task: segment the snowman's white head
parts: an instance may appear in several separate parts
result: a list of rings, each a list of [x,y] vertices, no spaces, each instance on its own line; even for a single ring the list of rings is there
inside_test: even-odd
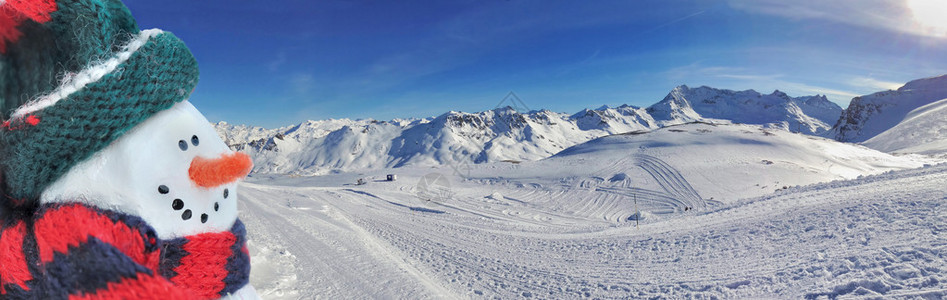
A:
[[[237,218],[237,182],[247,174],[253,165],[245,154],[233,152],[225,145],[203,115],[186,100],[166,110],[157,113],[131,130],[102,150],[72,168],[43,192],[40,199],[41,203],[78,202],[139,216],[155,229],[159,238],[168,239],[199,233],[229,230]]]

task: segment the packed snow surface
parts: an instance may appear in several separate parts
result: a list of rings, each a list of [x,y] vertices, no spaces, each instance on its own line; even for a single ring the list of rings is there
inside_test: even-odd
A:
[[[857,296],[947,298],[947,196],[947,165],[921,166],[907,157],[896,158],[867,148],[748,125],[719,126],[692,124],[666,128],[645,134],[611,136],[580,145],[548,159],[518,163],[503,162],[426,167],[416,166],[310,177],[257,174],[241,185],[241,217],[248,228],[253,267],[251,281],[265,299],[356,298],[452,299],[463,298],[807,298]],[[820,181],[830,182],[794,187],[791,180],[812,176],[800,185]],[[385,181],[385,174],[398,174],[397,181]],[[355,185],[360,178],[368,184]]]

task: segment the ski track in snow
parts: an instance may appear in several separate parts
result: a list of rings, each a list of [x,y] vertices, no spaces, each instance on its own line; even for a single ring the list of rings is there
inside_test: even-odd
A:
[[[289,190],[249,184],[244,185],[243,197],[258,199],[258,201],[244,201],[241,218],[258,226],[246,225],[256,233],[251,243],[256,247],[272,247],[291,254],[294,258],[276,280],[255,285],[264,298],[298,299],[318,295],[329,298],[375,298],[391,295],[409,296],[415,298],[448,297],[449,291],[426,279],[425,275],[397,256],[390,247],[350,221],[333,207],[326,204],[332,202],[332,198],[340,198],[337,193],[329,191],[313,193],[312,189],[297,189]]]
[[[265,298],[608,298],[832,298],[842,296],[871,296],[937,298],[947,297],[947,214],[947,165],[936,166],[784,190],[772,195],[725,204],[702,199],[679,172],[657,158],[637,154],[616,162],[599,174],[617,174],[629,166],[645,169],[664,191],[639,189],[627,180],[575,178],[556,184],[515,184],[501,180],[467,181],[454,188],[455,197],[435,204],[416,199],[412,186],[416,178],[404,173],[398,182],[346,187],[273,186],[245,182],[240,189],[243,205],[240,216],[248,226],[254,272],[250,279]],[[629,198],[637,197],[640,210],[646,212],[638,227],[628,219],[635,213]],[[497,199],[482,197],[492,191],[503,194]]]

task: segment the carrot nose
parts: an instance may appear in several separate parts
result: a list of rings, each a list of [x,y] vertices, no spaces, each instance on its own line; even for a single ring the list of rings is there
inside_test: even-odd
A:
[[[198,156],[193,159],[188,171],[190,179],[197,185],[201,187],[208,188],[214,187],[234,182],[246,176],[251,171],[253,164],[249,156],[243,153],[237,152],[230,154],[225,154],[218,158],[209,159]]]

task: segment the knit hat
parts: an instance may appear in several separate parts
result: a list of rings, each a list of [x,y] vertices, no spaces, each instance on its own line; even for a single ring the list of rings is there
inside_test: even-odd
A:
[[[0,201],[11,201],[17,205],[34,203],[46,187],[69,171],[71,167],[88,158],[152,115],[188,98],[198,80],[198,70],[196,61],[186,46],[172,34],[155,29],[140,31],[127,8],[117,0],[0,0],[0,118],[3,122],[0,131],[0,186],[4,196]]]

